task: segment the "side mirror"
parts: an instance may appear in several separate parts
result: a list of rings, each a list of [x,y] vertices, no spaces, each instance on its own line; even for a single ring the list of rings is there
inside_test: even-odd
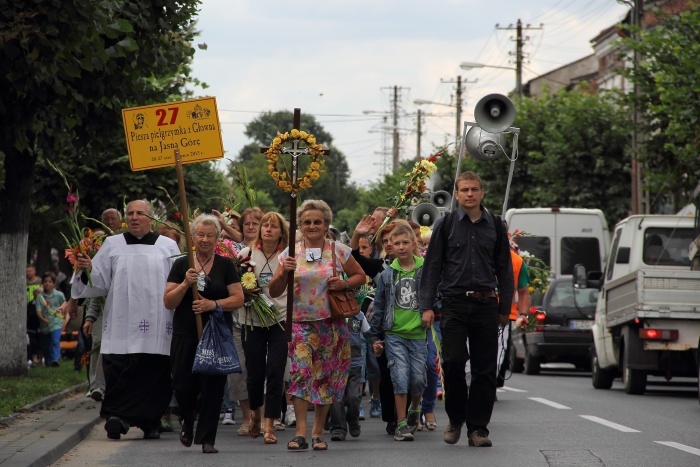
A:
[[[573,277],[573,282],[574,288],[579,289],[583,289],[587,288],[587,272],[585,266],[582,264],[577,264],[574,266]]]
[[[596,289],[601,289],[603,282],[603,271],[593,271],[587,272],[585,266],[582,264],[577,264],[574,266],[573,283],[575,289],[587,289],[591,288]]]

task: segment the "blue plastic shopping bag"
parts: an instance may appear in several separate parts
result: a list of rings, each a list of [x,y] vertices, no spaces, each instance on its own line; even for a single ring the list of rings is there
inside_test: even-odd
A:
[[[196,373],[212,375],[225,375],[233,373],[242,373],[239,358],[236,350],[231,331],[223,316],[223,308],[216,306],[203,330],[201,338],[196,351],[192,372]]]

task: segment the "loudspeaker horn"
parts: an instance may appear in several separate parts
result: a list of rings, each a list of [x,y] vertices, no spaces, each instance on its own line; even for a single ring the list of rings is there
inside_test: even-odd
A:
[[[491,161],[497,159],[501,155],[504,142],[504,136],[500,133],[491,133],[473,125],[468,131],[465,140],[465,146],[469,154],[478,160],[487,161]]]
[[[432,204],[422,203],[414,207],[411,213],[411,220],[417,223],[422,226],[426,226],[431,227],[441,215],[439,209]]]
[[[440,208],[449,208],[452,200],[452,196],[448,192],[443,190],[439,190],[431,195],[430,203]]]
[[[475,119],[479,126],[488,132],[495,133],[499,133],[508,129],[514,121],[516,116],[516,111],[513,103],[509,98],[501,94],[491,94],[480,99],[475,108],[474,113]]]

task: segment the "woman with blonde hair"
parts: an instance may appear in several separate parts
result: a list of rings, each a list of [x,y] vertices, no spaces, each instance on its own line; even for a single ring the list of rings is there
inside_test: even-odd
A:
[[[351,249],[341,243],[328,240],[326,235],[332,220],[331,208],[322,200],[306,200],[297,211],[297,217],[303,237],[294,250],[298,252],[295,257],[289,256],[289,250],[285,249],[280,256],[280,263],[269,285],[270,294],[274,297],[280,297],[286,288],[288,273],[294,271],[294,294],[292,340],[289,344],[291,363],[289,393],[292,397],[296,416],[296,435],[287,445],[288,450],[299,450],[308,449],[306,420],[309,403],[315,405],[311,445],[314,450],[326,450],[329,446],[323,438],[323,428],[331,403],[342,401],[350,364],[349,332],[344,318],[332,318],[328,296],[329,290],[353,289],[365,283],[365,274],[351,255]]]
[[[281,419],[281,411],[284,399],[284,375],[287,358],[287,345],[284,328],[286,320],[286,289],[281,295],[270,299],[269,284],[279,264],[279,255],[289,242],[289,232],[285,219],[277,212],[268,212],[262,216],[257,235],[251,246],[243,249],[239,254],[244,258],[249,256],[254,264],[254,271],[260,291],[271,301],[276,316],[266,318],[270,321],[263,322],[249,305],[239,310],[239,321],[244,328],[242,341],[246,363],[248,400],[252,414],[250,433],[255,438],[260,433],[261,410],[264,405],[265,424],[263,434],[265,444],[275,444],[277,440],[274,434],[275,420]]]

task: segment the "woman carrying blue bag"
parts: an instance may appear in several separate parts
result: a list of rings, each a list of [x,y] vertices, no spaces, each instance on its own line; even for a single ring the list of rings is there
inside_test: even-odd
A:
[[[204,327],[218,306],[222,311],[229,329],[232,324],[231,312],[243,305],[243,292],[235,265],[230,259],[214,254],[220,233],[220,225],[216,217],[203,213],[193,220],[191,227],[195,248],[195,268],[189,268],[186,256],[176,259],[168,278],[164,300],[166,307],[175,310],[173,322],[173,335],[170,354],[173,389],[181,411],[181,422],[180,443],[189,448],[193,443],[201,444],[203,453],[218,453],[214,446],[226,379],[226,375],[196,374],[192,370],[199,339],[197,335],[195,316],[200,313]],[[196,434],[194,428],[196,400],[201,393],[201,398]],[[191,286],[196,283],[201,299],[193,301]]]

